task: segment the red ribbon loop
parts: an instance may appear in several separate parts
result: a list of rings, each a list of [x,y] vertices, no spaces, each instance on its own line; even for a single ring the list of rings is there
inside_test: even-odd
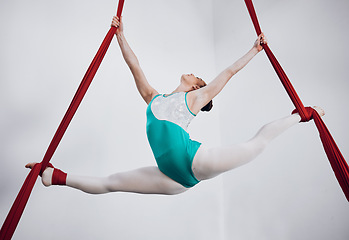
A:
[[[301,115],[301,122],[307,122],[313,119],[313,114],[315,110],[311,107],[305,107],[305,111],[306,110],[304,115]],[[300,112],[296,109],[292,111],[292,114],[298,113]]]

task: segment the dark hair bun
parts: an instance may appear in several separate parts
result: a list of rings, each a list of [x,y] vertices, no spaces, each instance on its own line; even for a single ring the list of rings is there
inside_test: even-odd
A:
[[[201,111],[207,111],[208,112],[212,109],[213,105],[213,101],[212,100],[202,108]]]

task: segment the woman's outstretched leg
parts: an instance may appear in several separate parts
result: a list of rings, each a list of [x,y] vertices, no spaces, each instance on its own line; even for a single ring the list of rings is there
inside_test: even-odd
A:
[[[186,188],[166,176],[156,167],[146,167],[126,172],[116,173],[104,178],[86,177],[77,176],[68,174],[67,179],[67,185],[74,188],[79,189],[85,192],[95,194],[114,192],[130,192],[144,194],[159,194],[170,195],[182,193],[188,189]]]
[[[67,174],[66,181],[66,186],[72,187],[91,194],[102,194],[112,192],[130,192],[144,194],[159,194],[170,195],[182,193],[188,189],[166,176],[156,167],[145,167],[131,171],[118,173],[113,174],[107,177],[90,177]],[[42,181],[45,186],[51,186],[54,169],[48,166],[42,175]],[[30,163],[25,166],[31,169],[35,163]]]
[[[244,143],[231,146],[223,147],[208,148],[204,146],[200,147],[195,157],[194,158],[192,168],[197,179],[202,180],[212,178],[222,173],[240,166],[249,162],[259,155],[265,148],[271,140],[272,140],[290,127],[298,123],[302,119],[298,114],[294,114],[272,122],[263,126],[253,138]],[[324,115],[324,111],[318,107],[314,107],[322,117]]]

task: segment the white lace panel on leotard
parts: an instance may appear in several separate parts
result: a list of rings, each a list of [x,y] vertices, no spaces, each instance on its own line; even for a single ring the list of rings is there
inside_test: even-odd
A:
[[[176,124],[183,128],[186,132],[191,121],[195,116],[189,109],[187,105],[186,98],[186,92],[178,92],[168,95],[160,95],[154,99],[151,105],[151,109],[155,117],[159,120],[166,120]]]

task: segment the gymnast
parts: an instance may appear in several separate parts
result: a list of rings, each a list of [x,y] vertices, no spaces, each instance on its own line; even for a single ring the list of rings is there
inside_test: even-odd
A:
[[[138,91],[148,106],[146,112],[147,120],[146,129],[148,140],[158,166],[145,167],[126,172],[116,173],[106,177],[89,177],[67,174],[59,169],[55,168],[50,164],[42,174],[42,182],[45,186],[58,185],[65,185],[92,194],[100,194],[112,192],[130,192],[144,194],[160,194],[171,195],[183,193],[201,181],[213,178],[219,175],[249,162],[262,152],[268,144],[272,140],[290,127],[301,121],[299,114],[295,113],[265,125],[260,129],[254,137],[244,143],[223,147],[211,147],[190,139],[187,128],[192,119],[201,111],[210,111],[213,106],[212,100],[224,87],[233,76],[246,65],[258,53],[263,50],[263,45],[268,43],[263,33],[259,35],[252,48],[243,56],[233,64],[220,73],[214,80],[207,85],[202,79],[191,74],[182,74],[179,85],[171,94],[159,94],[148,82],[141,68],[136,56],[128,44],[124,35],[122,19],[114,17],[111,25],[117,27],[116,37],[125,61],[132,72]],[[322,117],[325,113],[320,107],[313,107]],[[27,163],[26,168],[31,168],[37,163]]]

